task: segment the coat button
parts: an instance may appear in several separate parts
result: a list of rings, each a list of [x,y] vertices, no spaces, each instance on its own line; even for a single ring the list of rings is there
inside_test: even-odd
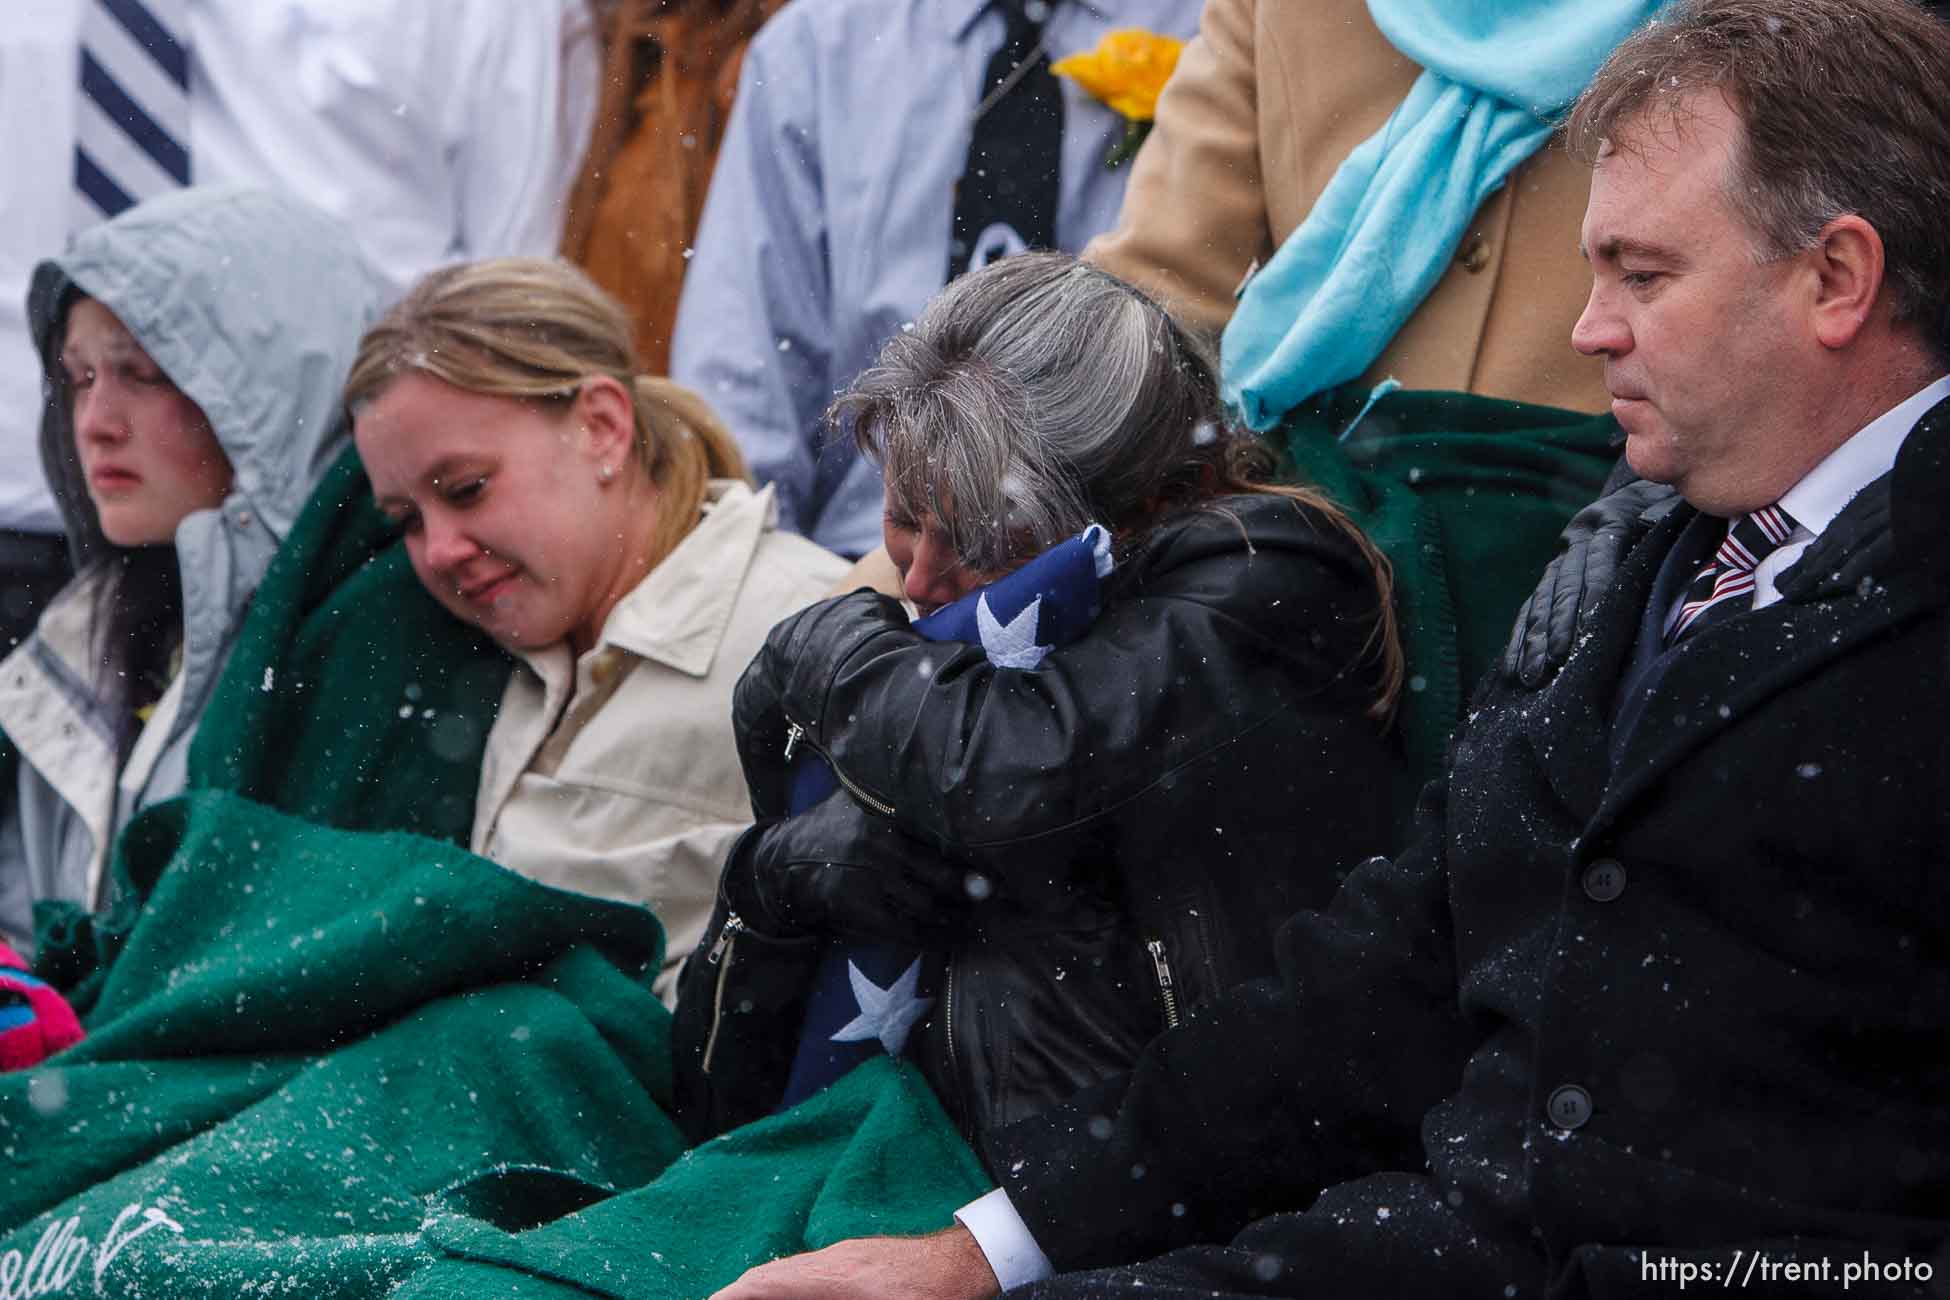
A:
[[[1582,879],[1582,887],[1587,896],[1597,902],[1606,903],[1616,900],[1624,891],[1626,883],[1626,872],[1621,862],[1611,859],[1602,859],[1594,862],[1587,868]]]
[[[1547,1114],[1553,1123],[1566,1130],[1574,1130],[1584,1125],[1590,1118],[1592,1111],[1591,1098],[1587,1091],[1580,1086],[1569,1084],[1556,1088],[1547,1099]]]
[[[1457,260],[1469,274],[1479,274],[1489,265],[1489,254],[1484,236],[1479,232],[1469,235],[1458,254]]]

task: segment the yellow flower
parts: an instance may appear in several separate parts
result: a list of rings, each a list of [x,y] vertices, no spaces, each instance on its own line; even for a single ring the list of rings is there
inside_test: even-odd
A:
[[[1094,50],[1068,56],[1050,65],[1053,74],[1072,78],[1087,92],[1104,102],[1114,111],[1135,123],[1152,121],[1159,93],[1173,72],[1183,47],[1183,41],[1142,29],[1130,28],[1108,32]]]

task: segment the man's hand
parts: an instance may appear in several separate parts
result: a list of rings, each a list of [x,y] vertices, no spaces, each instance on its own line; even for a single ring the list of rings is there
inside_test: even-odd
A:
[[[731,1286],[716,1293],[712,1300],[849,1300],[854,1297],[912,1297],[918,1300],[985,1300],[1000,1293],[997,1280],[971,1233],[958,1224],[923,1237],[872,1237],[846,1241],[820,1251],[783,1259],[752,1269]]]

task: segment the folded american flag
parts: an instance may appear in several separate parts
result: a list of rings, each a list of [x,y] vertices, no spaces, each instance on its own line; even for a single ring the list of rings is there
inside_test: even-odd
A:
[[[896,943],[834,940],[822,956],[781,1110],[798,1103],[877,1053],[903,1054],[912,1028],[932,1009],[944,955]],[[1034,671],[1048,652],[1083,635],[1098,613],[1100,585],[1113,566],[1108,532],[1094,524],[1077,537],[1064,541],[1007,575],[916,621],[913,629],[928,640],[979,644],[996,668]],[[822,757],[809,753],[793,765],[789,806],[795,814],[813,806],[838,788],[833,772]]]

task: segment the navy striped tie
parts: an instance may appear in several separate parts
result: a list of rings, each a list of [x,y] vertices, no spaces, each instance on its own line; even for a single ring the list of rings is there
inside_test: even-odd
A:
[[[75,223],[78,228],[113,215],[141,200],[190,183],[188,0],[87,0],[81,33],[80,88],[76,126],[75,181],[79,205]]]
[[[1699,572],[1689,586],[1683,603],[1670,617],[1665,630],[1666,644],[1671,646],[1715,609],[1715,619],[1750,607],[1756,584],[1755,569],[1769,554],[1788,541],[1797,526],[1795,520],[1777,504],[1760,509],[1735,521],[1712,559]]]

